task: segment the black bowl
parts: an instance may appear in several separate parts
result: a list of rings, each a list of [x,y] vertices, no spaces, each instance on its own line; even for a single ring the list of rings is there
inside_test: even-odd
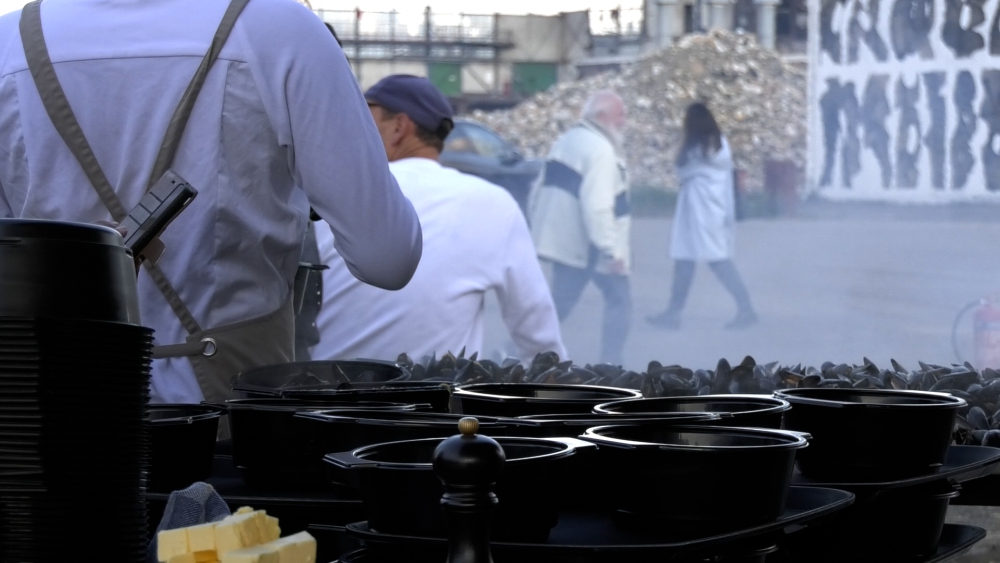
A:
[[[152,404],[147,407],[148,411],[150,450],[150,463],[148,481],[148,488],[153,491],[168,492],[185,488],[194,482],[205,481],[211,476],[218,423],[224,409],[214,406],[190,404]]]
[[[595,413],[626,415],[650,415],[667,413],[698,412],[727,413],[731,415],[720,419],[713,423],[724,426],[770,428],[781,429],[783,414],[791,408],[787,401],[770,397],[747,395],[711,395],[692,397],[664,397],[611,402],[595,406]]]
[[[304,412],[296,414],[296,424],[303,434],[309,436],[311,455],[320,459],[326,454],[353,450],[374,444],[431,438],[445,438],[455,434],[458,422],[464,416],[430,412],[402,412],[347,410]],[[529,426],[533,423],[507,419],[479,417],[479,433],[492,437],[513,435],[520,436],[517,430],[520,426]],[[329,476],[330,481],[335,487],[347,484],[340,472],[332,472]]]
[[[622,521],[631,525],[649,525],[696,526],[702,528],[754,525],[771,521],[783,512],[797,452],[808,445],[806,435],[779,430],[662,424],[606,425],[589,429],[582,438],[597,444],[605,465],[613,472],[606,477],[612,489],[616,507],[625,517]]]
[[[912,391],[809,388],[779,390],[774,395],[789,402],[793,407],[785,415],[784,428],[810,433],[813,437],[808,450],[802,452],[797,460],[799,470],[808,477],[826,480],[889,480],[915,476],[929,472],[942,465],[950,442],[958,410],[967,404],[962,399],[946,394]]]
[[[618,400],[642,398],[640,391],[610,387],[582,385],[516,384],[494,383],[484,383],[457,387],[453,395],[458,407],[462,413],[469,415],[503,416],[512,417],[551,414],[591,413],[596,405]]]
[[[74,319],[139,324],[139,312],[134,263],[119,233],[107,227],[67,222],[19,219],[0,219],[0,317],[31,317],[53,319]],[[67,272],[80,272],[86,275],[67,275]]]
[[[256,486],[284,490],[323,489],[329,486],[321,456],[332,451],[322,447],[308,425],[295,417],[296,413],[323,410],[349,409],[353,412],[411,411],[424,406],[382,402],[335,402],[327,400],[301,401],[282,399],[237,399],[226,402],[232,439],[233,461],[247,483]]]
[[[373,445],[347,452],[326,455],[325,461],[338,470],[356,472],[370,527],[382,533],[408,535],[446,537],[448,532],[446,520],[440,505],[443,487],[432,467],[434,451],[444,438],[433,438]],[[497,441],[505,451],[506,461],[494,490],[499,501],[491,529],[491,538],[500,541],[545,541],[558,519],[558,484],[566,468],[565,464],[576,452],[577,448],[587,449],[593,446],[574,439],[550,439],[498,437]]]

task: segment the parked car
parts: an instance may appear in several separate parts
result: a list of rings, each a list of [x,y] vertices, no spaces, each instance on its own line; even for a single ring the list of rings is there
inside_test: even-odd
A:
[[[543,161],[536,159],[527,159],[496,133],[483,125],[469,120],[456,119],[454,128],[447,138],[440,159],[442,165],[454,168],[460,171],[481,177],[508,190],[518,203],[522,210],[526,209],[527,198],[532,184],[542,169]]]

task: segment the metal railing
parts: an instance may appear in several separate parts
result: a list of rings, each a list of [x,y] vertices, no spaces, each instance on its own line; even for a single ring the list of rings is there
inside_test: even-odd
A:
[[[429,12],[368,12],[361,10],[315,10],[321,19],[333,26],[342,41],[359,41],[405,42],[412,41],[478,43],[489,45],[510,40],[511,35],[498,33],[495,16],[475,14],[449,14]]]

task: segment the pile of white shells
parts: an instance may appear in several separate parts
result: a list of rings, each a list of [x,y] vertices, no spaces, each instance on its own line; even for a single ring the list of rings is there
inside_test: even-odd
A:
[[[736,167],[745,172],[743,187],[748,191],[763,190],[763,169],[765,160],[790,161],[803,168],[806,164],[806,126],[807,66],[784,60],[777,54],[759,47],[753,35],[714,31],[704,35],[689,35],[670,47],[648,55],[616,72],[610,72],[571,82],[560,83],[508,110],[492,112],[475,111],[470,117],[491,127],[529,157],[544,157],[553,141],[577,120],[583,104],[592,91],[612,89],[623,97],[630,115],[625,134],[624,153],[629,163],[633,186],[676,190],[673,165],[680,139],[684,110],[693,101],[708,103],[733,150]]]

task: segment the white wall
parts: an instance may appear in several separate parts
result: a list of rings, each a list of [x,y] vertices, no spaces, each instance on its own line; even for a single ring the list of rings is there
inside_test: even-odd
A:
[[[425,62],[415,61],[367,60],[358,62],[352,60],[352,67],[362,89],[366,90],[384,77],[395,74],[408,74],[425,77],[427,76],[427,66]]]

